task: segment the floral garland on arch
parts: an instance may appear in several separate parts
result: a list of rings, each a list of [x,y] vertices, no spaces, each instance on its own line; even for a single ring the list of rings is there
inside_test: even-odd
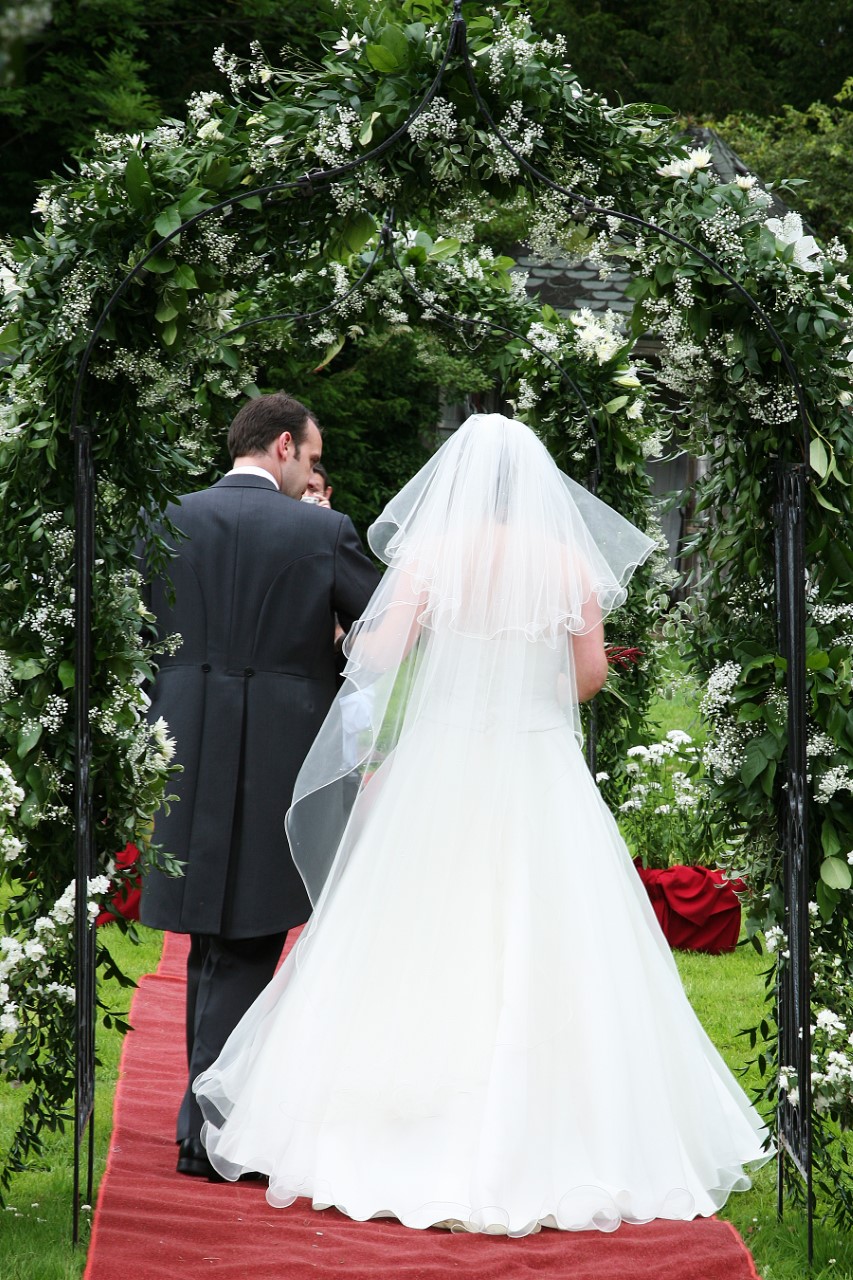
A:
[[[746,930],[755,940],[762,932],[775,964],[787,964],[776,811],[786,748],[785,664],[776,649],[770,459],[794,456],[801,431],[794,389],[772,340],[732,289],[689,250],[640,234],[626,249],[635,271],[636,326],[649,325],[663,338],[660,380],[690,405],[681,430],[689,448],[708,457],[709,466],[697,487],[697,508],[702,518],[694,543],[704,568],[697,591],[665,629],[707,681],[700,707],[708,732],[703,754],[710,823],[727,847],[726,870],[745,881]],[[808,411],[811,476],[806,517],[809,811],[812,933],[814,1138],[817,1182],[839,1222],[853,1223],[853,1191],[843,1133],[853,1113],[853,972],[849,919],[853,872],[853,553],[850,466],[853,456],[853,289],[844,269],[848,250],[837,240],[824,248],[804,232],[800,215],[770,216],[771,197],[750,174],[724,185],[710,172],[708,151],[698,149],[663,164],[645,206],[656,219],[713,256],[764,308],[794,359]],[[799,1103],[798,1083],[789,1064],[777,1063],[771,1029],[759,1055],[769,1099],[784,1091],[793,1106]]]
[[[25,955],[36,922],[60,913],[73,862],[70,823],[72,662],[69,401],[87,336],[111,292],[163,237],[170,237],[132,278],[102,331],[83,396],[98,476],[93,708],[99,867],[109,877],[114,851],[145,835],[152,815],[168,796],[172,763],[168,728],[145,725],[142,686],[155,665],[129,557],[140,519],[210,474],[236,400],[283,366],[315,368],[374,333],[410,329],[424,362],[496,382],[516,412],[536,426],[562,465],[583,480],[594,466],[586,417],[559,370],[567,373],[599,420],[602,497],[641,525],[651,522],[644,457],[660,448],[672,419],[615,316],[561,316],[528,300],[511,262],[489,249],[490,225],[509,214],[522,221],[535,252],[631,265],[635,336],[651,327],[664,342],[660,381],[679,401],[679,438],[711,462],[698,490],[702,575],[681,627],[668,621],[707,680],[709,813],[735,844],[732,866],[749,883],[748,928],[756,934],[780,924],[779,859],[775,835],[778,763],[783,753],[783,679],[773,632],[769,459],[795,450],[796,408],[776,346],[727,278],[665,231],[703,249],[760,302],[793,356],[810,415],[809,632],[815,945],[831,969],[846,966],[853,818],[848,804],[853,747],[849,603],[853,569],[849,472],[852,451],[850,325],[853,298],[837,246],[817,247],[792,216],[775,220],[756,181],[718,182],[702,149],[687,153],[658,109],[640,104],[616,107],[577,83],[561,40],[541,40],[516,4],[476,11],[466,28],[480,95],[511,153],[482,116],[458,54],[445,57],[451,20],[444,0],[406,0],[386,7],[356,0],[341,7],[343,29],[321,65],[272,66],[259,48],[247,64],[220,50],[215,61],[228,86],[192,96],[185,123],[169,121],[145,136],[104,137],[74,175],[47,183],[36,207],[41,229],[0,251],[0,348],[7,356],[0,410],[0,528],[9,573],[0,596],[1,733],[13,787],[5,817],[5,919],[2,1063],[7,1074],[36,1083],[0,1180],[24,1161],[70,1098],[71,1035],[32,994],[40,982],[68,986],[68,942],[52,931],[43,955]],[[619,763],[655,676],[651,624],[669,602],[661,555],[610,638],[645,655],[614,679],[601,730],[610,799],[628,794]],[[853,1212],[835,1143],[853,1091],[849,1076],[824,1107],[817,1156],[842,1212]],[[850,981],[824,994],[826,1043],[853,1022]],[[380,148],[400,130],[444,64],[443,80],[431,102],[387,152]],[[338,167],[334,182],[311,185],[311,171]],[[616,210],[647,219],[661,229],[637,228]],[[563,190],[531,181],[527,162]],[[390,204],[400,230],[381,231]],[[466,321],[454,338],[443,313]],[[324,312],[299,323],[285,317],[322,308]],[[256,194],[286,182],[271,199]]]

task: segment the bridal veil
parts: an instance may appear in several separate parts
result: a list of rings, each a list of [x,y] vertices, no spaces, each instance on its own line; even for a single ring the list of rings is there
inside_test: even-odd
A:
[[[561,472],[529,426],[497,414],[473,414],[388,504],[367,534],[371,550],[389,566],[368,607],[345,640],[344,683],[299,773],[286,826],[293,856],[315,907],[342,871],[361,824],[359,814],[390,778],[398,745],[421,719],[432,719],[471,733],[470,751],[476,755],[484,736],[506,735],[510,754],[513,732],[534,728],[557,707],[580,741],[581,733],[571,636],[593,628],[625,599],[627,581],[656,545],[654,541]],[[544,645],[552,649],[555,698],[543,700],[530,655]],[[423,796],[423,804],[440,803],[440,797]]]

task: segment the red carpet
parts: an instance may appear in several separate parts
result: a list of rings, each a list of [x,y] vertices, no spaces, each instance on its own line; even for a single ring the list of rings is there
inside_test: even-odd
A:
[[[405,1229],[391,1220],[355,1223],[334,1211],[314,1212],[304,1200],[285,1210],[273,1210],[266,1203],[261,1183],[215,1184],[175,1174],[174,1120],[185,1070],[183,1016],[185,939],[169,935],[158,973],[143,978],[133,1000],[130,1032],[124,1047],[111,1148],[96,1207],[85,1280],[197,1280],[417,1280],[523,1280],[530,1278],[572,1280],[758,1280],[752,1258],[731,1224],[710,1218],[679,1224],[656,1222],[640,1227],[624,1226],[611,1235],[548,1231],[521,1240]]]

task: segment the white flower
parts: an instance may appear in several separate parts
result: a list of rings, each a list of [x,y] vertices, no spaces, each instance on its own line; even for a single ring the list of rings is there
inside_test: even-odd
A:
[[[17,1006],[7,1005],[5,1010],[0,1017],[0,1033],[14,1033],[18,1027],[18,1018],[15,1010]]]
[[[164,765],[169,763],[174,758],[176,746],[175,738],[169,736],[167,723],[161,716],[151,727],[151,735],[153,748],[160,757]]]
[[[606,772],[602,771],[597,773],[595,779],[596,783],[599,783],[610,780],[610,775]]]
[[[821,262],[812,260],[815,255],[822,256],[821,251],[814,237],[803,234],[802,218],[798,213],[789,212],[782,219],[774,218],[767,219],[765,224],[783,246],[794,245],[793,263],[803,271],[817,271],[821,269]]]
[[[823,1009],[818,1014],[816,1020],[816,1024],[818,1028],[825,1030],[830,1034],[838,1032],[842,1032],[846,1030],[845,1023],[832,1011],[828,1009]]]
[[[219,128],[219,122],[215,119],[210,119],[200,126],[198,130],[198,137],[206,140],[215,141],[223,140],[224,135]]]
[[[336,52],[343,55],[351,51],[355,51],[357,55],[361,45],[365,43],[367,38],[360,33],[355,32],[349,37],[347,28],[343,28],[341,35],[332,47]]]
[[[785,934],[781,927],[777,926],[770,926],[765,932],[765,945],[768,953],[774,953],[785,940]]]
[[[742,190],[747,191],[751,190],[754,186],[756,182],[756,178],[752,175],[738,175],[735,180],[735,185]]]
[[[690,151],[688,161],[691,165],[691,171],[710,166],[712,159],[712,154],[709,148],[697,148]]]
[[[711,151],[707,148],[697,148],[690,151],[685,159],[676,158],[656,170],[657,174],[662,177],[685,178],[691,176],[694,171],[709,166],[712,159]]]

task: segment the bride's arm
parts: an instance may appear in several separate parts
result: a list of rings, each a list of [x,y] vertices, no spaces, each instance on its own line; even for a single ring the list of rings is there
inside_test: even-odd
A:
[[[388,571],[396,573],[393,591],[389,592],[389,598],[382,612],[368,621],[357,623],[354,641],[350,648],[350,652],[357,655],[359,661],[376,671],[385,670],[390,664],[402,661],[412,648],[420,632],[419,620],[425,606],[425,596],[411,590],[409,576],[397,571]]]
[[[581,609],[584,628],[582,632],[570,634],[574,663],[578,702],[585,702],[594,697],[606,683],[609,669],[605,650],[604,631],[601,612],[596,594],[592,590],[586,566],[575,560],[575,570],[579,569],[582,577],[583,589],[589,593]]]
[[[608,665],[604,643],[604,631],[597,603],[594,598],[588,603],[591,617],[587,618],[587,606],[584,607],[584,621],[591,628],[581,634],[574,633],[571,637],[573,652],[578,701],[583,702],[588,701],[598,693],[607,681]],[[593,620],[592,614],[597,615],[597,621]]]

